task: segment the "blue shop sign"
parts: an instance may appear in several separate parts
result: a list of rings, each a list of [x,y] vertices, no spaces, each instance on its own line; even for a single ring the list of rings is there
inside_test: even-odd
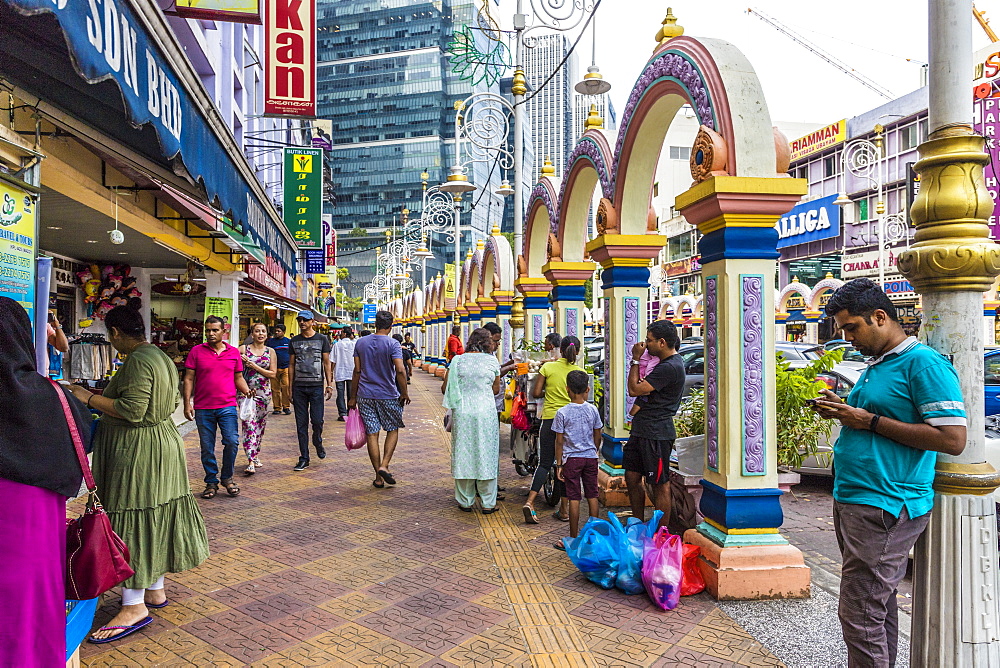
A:
[[[375,322],[377,311],[377,304],[364,304],[363,307],[363,318],[362,322],[365,324],[370,324]]]
[[[324,250],[308,250],[304,251],[305,257],[305,274],[324,274],[326,269]]]
[[[269,219],[265,208],[239,171],[207,120],[198,113],[181,81],[129,4],[120,0],[1,0],[27,16],[47,12],[54,15],[60,24],[76,70],[90,84],[108,80],[114,81],[121,92],[128,121],[137,128],[148,123],[156,132],[163,157],[168,162],[179,158],[193,178],[203,182],[210,202],[218,198],[223,212],[229,212],[240,231],[265,249],[288,271],[295,272],[294,252],[290,243],[275,229],[280,222]],[[46,93],[58,104],[64,91],[34,91]],[[87,121],[87,110],[80,110],[81,120]]]
[[[776,223],[775,228],[779,233],[778,249],[796,245],[841,236],[841,214],[840,207],[833,203],[838,195],[831,195],[796,205]]]

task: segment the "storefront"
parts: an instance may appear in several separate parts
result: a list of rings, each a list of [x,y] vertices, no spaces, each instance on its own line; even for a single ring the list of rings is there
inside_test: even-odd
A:
[[[917,335],[920,328],[920,302],[919,297],[908,280],[902,276],[896,265],[897,254],[906,247],[894,247],[884,251],[883,255],[886,265],[881,278],[884,291],[896,307],[901,324],[908,335]],[[844,280],[865,277],[877,282],[880,280],[879,264],[881,260],[879,250],[847,254],[842,257],[842,275]]]
[[[840,279],[840,250],[842,246],[841,233],[841,208],[834,203],[835,195],[825,197],[798,204],[775,224],[780,238],[777,247],[780,252],[778,281],[779,285],[788,285],[795,276],[804,284],[813,286],[829,274]]]
[[[70,336],[102,337],[105,313],[120,303],[137,305],[151,331],[161,342],[194,339],[209,300],[235,328],[239,318],[239,286],[246,267],[272,258],[286,275],[295,273],[295,245],[277,212],[215,108],[192,65],[176,42],[161,12],[154,5],[108,0],[106,16],[116,16],[115,29],[128,29],[129,42],[105,40],[87,29],[91,5],[33,0],[0,0],[0,19],[5,25],[4,59],[0,63],[0,79],[9,111],[0,120],[0,197],[18,205],[10,214],[18,219],[1,227],[0,269],[6,277],[1,291],[25,305],[44,341],[45,310],[52,309]],[[202,289],[179,294],[152,291],[153,284],[197,285]],[[35,260],[51,256],[51,266]]]

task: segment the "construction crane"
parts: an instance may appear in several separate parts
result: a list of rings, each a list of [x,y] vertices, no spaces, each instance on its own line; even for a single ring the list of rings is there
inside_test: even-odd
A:
[[[777,20],[754,8],[748,8],[747,13],[752,14],[834,67],[840,70],[866,87],[888,100],[895,99],[891,94],[875,82],[811,42]]]
[[[989,25],[989,20],[985,17],[985,13],[976,9],[975,4],[973,4],[972,10],[975,18],[990,40],[993,43],[1000,41],[1000,39]]]

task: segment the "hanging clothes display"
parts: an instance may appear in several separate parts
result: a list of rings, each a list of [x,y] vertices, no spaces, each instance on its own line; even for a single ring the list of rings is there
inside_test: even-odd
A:
[[[115,354],[111,344],[106,341],[103,335],[95,334],[85,334],[70,342],[70,349],[63,361],[64,377],[80,380],[99,380],[111,373]]]

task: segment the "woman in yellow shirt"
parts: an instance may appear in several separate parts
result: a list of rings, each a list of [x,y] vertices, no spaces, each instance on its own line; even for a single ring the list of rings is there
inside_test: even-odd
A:
[[[523,509],[525,522],[537,524],[538,520],[533,505],[554,463],[556,434],[552,431],[552,423],[557,411],[570,402],[565,378],[571,371],[583,369],[575,364],[581,345],[580,340],[574,336],[567,336],[561,340],[559,347],[561,355],[561,359],[543,364],[535,379],[532,391],[535,397],[544,395],[545,399],[539,438],[539,462],[534,474],[529,494]],[[557,512],[557,519],[568,521],[568,517]]]

